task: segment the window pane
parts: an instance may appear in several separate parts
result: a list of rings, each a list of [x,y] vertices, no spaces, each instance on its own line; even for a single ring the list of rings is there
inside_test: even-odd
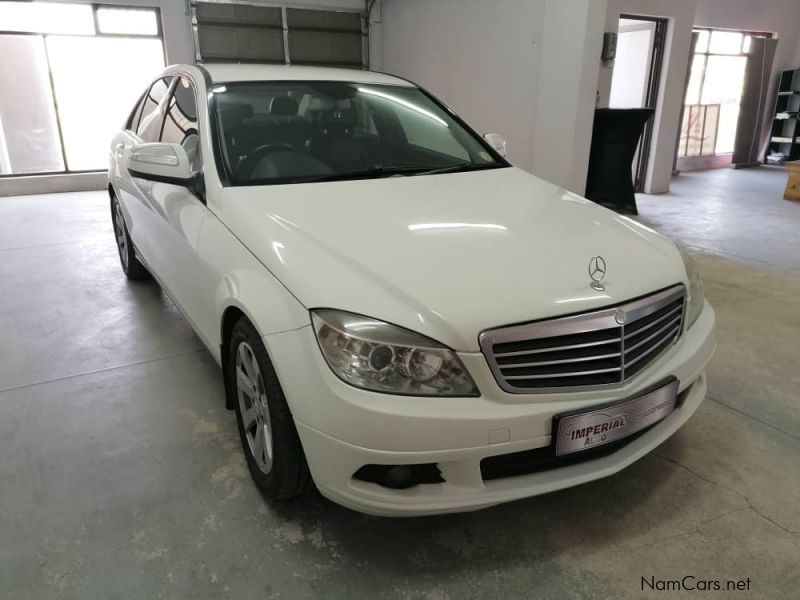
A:
[[[686,139],[686,151],[685,155],[689,157],[699,156],[702,147],[703,139],[703,130],[705,114],[704,108],[699,106],[694,105],[686,108],[689,115],[686,119],[686,126],[687,130]]]
[[[110,34],[158,35],[158,24],[155,10],[102,7],[97,9],[97,20],[99,32]]]
[[[749,53],[752,39],[752,37],[748,35],[744,39],[742,52],[746,54]]]
[[[13,57],[13,60],[0,60],[0,174],[24,174],[63,171],[64,167],[52,94],[48,72],[44,44],[42,36],[24,35],[0,35],[0,57]]]
[[[469,160],[469,155],[465,148],[453,137],[447,124],[443,121],[432,118],[429,113],[421,112],[415,107],[408,107],[402,104],[394,104],[393,108],[408,141],[412,145],[428,150],[454,157],[465,161]]]
[[[709,30],[695,30],[698,34],[698,39],[697,44],[695,50],[697,52],[708,52]]]
[[[183,77],[177,83],[166,114],[161,141],[181,144],[186,151],[192,165],[193,171],[199,171],[201,167],[200,162],[199,144],[197,120],[197,108],[194,88],[189,80]]]
[[[158,141],[162,122],[163,111],[159,110],[159,106],[166,94],[173,78],[164,78],[154,82],[145,99],[144,107],[137,128],[137,134],[146,142],[154,142]]]
[[[91,4],[71,4],[36,2],[0,2],[0,30],[9,31],[72,34],[95,34],[94,21]]]
[[[715,153],[732,153],[738,119],[739,108],[742,92],[747,57],[741,56],[709,56],[708,61],[701,100],[703,104],[720,104],[719,123]]]
[[[146,102],[146,97],[144,94],[139,100],[134,107],[131,112],[128,120],[126,123],[126,129],[133,131],[136,129],[142,110],[142,105]]]
[[[152,79],[164,67],[161,41],[157,39],[136,39],[89,37],[48,36],[47,43],[67,158],[67,167],[71,170],[96,170],[108,168],[108,145],[115,132],[123,127],[133,104]]]
[[[265,81],[261,82],[234,82],[214,87],[215,112],[220,135],[220,152],[235,185],[249,184],[254,181],[292,181],[333,177],[341,179],[387,176],[393,169],[422,172],[445,167],[463,167],[464,163],[482,168],[498,166],[479,138],[463,128],[444,110],[417,88],[386,85],[363,85],[342,81]]]
[[[716,30],[711,33],[709,48],[709,52],[719,54],[740,54],[742,45],[742,34],[737,32]]]
[[[687,104],[699,104],[700,98],[700,88],[703,76],[703,71],[705,67],[705,55],[701,54],[694,54],[690,77],[687,88],[687,92],[685,102]]]

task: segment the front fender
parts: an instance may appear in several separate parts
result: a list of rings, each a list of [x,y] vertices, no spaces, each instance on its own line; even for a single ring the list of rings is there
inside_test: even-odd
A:
[[[226,363],[229,355],[229,335],[236,321],[243,315],[251,322],[262,336],[294,330],[308,325],[310,321],[309,313],[305,308],[266,268],[259,264],[257,268],[240,269],[227,273],[222,279],[215,296],[219,337],[218,352],[219,356],[218,361],[222,368],[226,408],[234,409],[235,393]]]
[[[308,311],[266,268],[259,264],[256,268],[240,269],[227,273],[222,279],[215,296],[218,317],[220,341],[224,340],[223,326],[226,312],[233,308],[242,313],[250,320],[262,336],[298,329],[310,323],[310,317]]]

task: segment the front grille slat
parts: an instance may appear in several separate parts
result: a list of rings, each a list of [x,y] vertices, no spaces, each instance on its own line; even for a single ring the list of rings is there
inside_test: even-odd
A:
[[[653,352],[663,346],[668,342],[672,340],[676,332],[672,331],[670,335],[666,337],[661,339],[656,343],[645,350],[633,359],[625,362],[625,366],[628,370],[635,365],[644,358],[645,358]]]
[[[599,374],[620,371],[620,367],[612,368],[591,370],[575,372],[566,372],[541,374],[537,374],[513,376],[506,376],[505,379],[510,380],[546,379],[553,378],[555,374],[559,377],[575,377]]]
[[[494,354],[495,358],[503,358],[507,357],[531,354],[535,354],[558,351],[592,347],[621,341],[620,337],[612,339],[579,344],[564,345],[535,350],[525,350],[510,352],[498,353]]]
[[[620,386],[656,360],[681,335],[685,306],[685,291],[682,284],[648,296],[598,311],[488,331],[480,336],[481,347],[500,386],[510,393],[527,393],[577,390]]]
[[[638,335],[656,326],[671,316],[680,316],[682,307],[682,305],[678,305],[667,312],[659,315],[656,319],[638,328],[626,327],[625,338],[626,340],[636,335]]]
[[[501,368],[541,366],[564,364],[591,361],[617,357],[621,355],[620,351],[615,353],[601,355],[587,356],[556,360],[552,360],[520,363],[512,362],[500,364],[499,362]]]
[[[663,337],[664,332],[675,327],[675,325],[680,323],[681,317],[679,315],[665,325],[643,339],[637,341],[632,345],[625,345],[625,354],[632,352],[643,345],[653,340],[653,339]]]

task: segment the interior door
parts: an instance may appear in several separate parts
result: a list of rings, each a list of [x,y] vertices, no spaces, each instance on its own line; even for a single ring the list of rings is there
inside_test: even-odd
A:
[[[763,140],[763,122],[769,87],[769,80],[778,40],[770,38],[752,37],[746,67],[732,159],[732,163],[735,168],[759,165]]]
[[[617,50],[612,77],[612,85],[608,108],[656,108],[657,104],[666,35],[667,21],[662,18],[620,15]],[[652,139],[653,118],[645,124],[632,166],[632,174],[635,192],[643,192],[647,173]]]

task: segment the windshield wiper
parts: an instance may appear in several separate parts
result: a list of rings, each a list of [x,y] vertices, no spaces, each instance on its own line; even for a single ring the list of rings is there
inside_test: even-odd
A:
[[[425,173],[430,170],[428,166],[413,165],[391,166],[387,166],[376,164],[367,169],[327,174],[314,176],[290,178],[289,183],[298,183],[321,182],[354,179],[389,177],[395,175],[401,175]]]
[[[459,163],[454,165],[432,168],[428,165],[408,165],[388,166],[376,164],[367,169],[330,174],[295,177],[289,179],[287,183],[306,183],[336,181],[355,179],[390,177],[396,175],[427,175],[443,173],[478,170],[500,167],[505,166],[497,163],[483,164]]]
[[[471,163],[458,163],[458,164],[421,171],[417,174],[424,175],[441,174],[445,173],[469,171],[482,170],[497,168],[506,166],[498,163],[479,164]]]

